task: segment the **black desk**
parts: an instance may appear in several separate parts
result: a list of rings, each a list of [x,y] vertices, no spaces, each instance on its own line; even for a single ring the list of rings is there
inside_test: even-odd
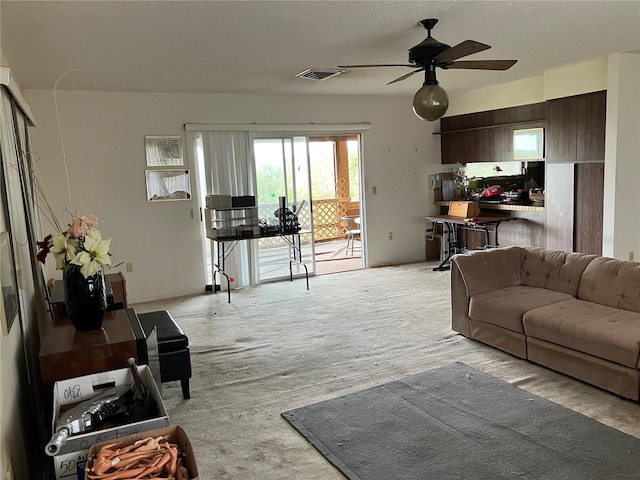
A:
[[[495,248],[499,246],[498,235],[498,228],[501,223],[506,221],[517,220],[517,217],[503,216],[480,216],[469,219],[447,215],[425,217],[426,222],[431,222],[435,224],[442,224],[444,227],[443,232],[447,245],[446,257],[434,270],[439,271],[448,270],[450,267],[449,262],[452,256],[457,253],[462,253],[463,250],[459,244],[459,239],[458,230],[462,228],[477,229],[485,232],[485,249],[490,248]]]
[[[231,303],[230,277],[225,271],[225,262],[227,257],[235,247],[238,242],[257,239],[279,237],[286,241],[292,249],[292,256],[289,262],[290,278],[291,282],[293,279],[293,271],[292,267],[293,263],[297,263],[305,269],[306,287],[309,291],[309,279],[307,266],[303,263],[302,259],[301,242],[300,238],[301,234],[312,233],[306,230],[292,233],[274,233],[256,234],[252,236],[242,237],[227,237],[209,238],[218,244],[217,255],[217,260],[213,265],[213,292],[215,293],[220,290],[220,286],[217,282],[217,274],[225,277],[227,286],[228,302]]]

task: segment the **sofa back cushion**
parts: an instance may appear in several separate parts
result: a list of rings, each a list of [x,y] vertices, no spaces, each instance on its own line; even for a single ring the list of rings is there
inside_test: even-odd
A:
[[[619,260],[606,257],[598,257],[589,263],[583,274],[578,293],[578,298],[611,307],[640,313],[640,264],[635,262]]]
[[[577,296],[581,278],[586,268],[597,256],[577,253],[570,253],[536,247],[525,247],[522,251],[522,260],[521,279],[522,285],[548,289],[569,294],[573,296]]]
[[[452,259],[452,263],[459,269],[466,288],[468,297],[478,294],[513,286],[521,285],[521,252],[522,248],[513,246],[480,251],[474,251],[459,255],[455,255]]]

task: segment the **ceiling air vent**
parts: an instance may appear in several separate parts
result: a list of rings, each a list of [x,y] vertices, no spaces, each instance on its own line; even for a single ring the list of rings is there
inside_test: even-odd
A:
[[[311,68],[303,71],[295,75],[296,77],[306,79],[321,81],[326,79],[340,74],[344,72],[344,70],[325,68],[322,69],[318,68]]]

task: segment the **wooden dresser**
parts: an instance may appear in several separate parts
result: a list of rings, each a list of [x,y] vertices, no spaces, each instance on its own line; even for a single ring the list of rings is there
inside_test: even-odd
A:
[[[138,361],[138,352],[136,338],[131,325],[130,315],[136,316],[132,309],[124,310],[106,311],[102,329],[90,332],[77,331],[68,318],[54,320],[47,323],[43,332],[39,354],[41,377],[45,397],[50,398],[54,383],[59,380],[68,379],[95,373],[128,367],[128,359],[132,357]]]

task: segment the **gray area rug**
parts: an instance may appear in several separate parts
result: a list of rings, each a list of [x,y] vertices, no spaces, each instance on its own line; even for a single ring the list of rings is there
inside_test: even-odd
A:
[[[640,479],[640,440],[584,416],[461,363],[455,363],[393,382],[286,412],[281,415],[337,468],[350,479],[376,480],[457,479],[606,479]]]

